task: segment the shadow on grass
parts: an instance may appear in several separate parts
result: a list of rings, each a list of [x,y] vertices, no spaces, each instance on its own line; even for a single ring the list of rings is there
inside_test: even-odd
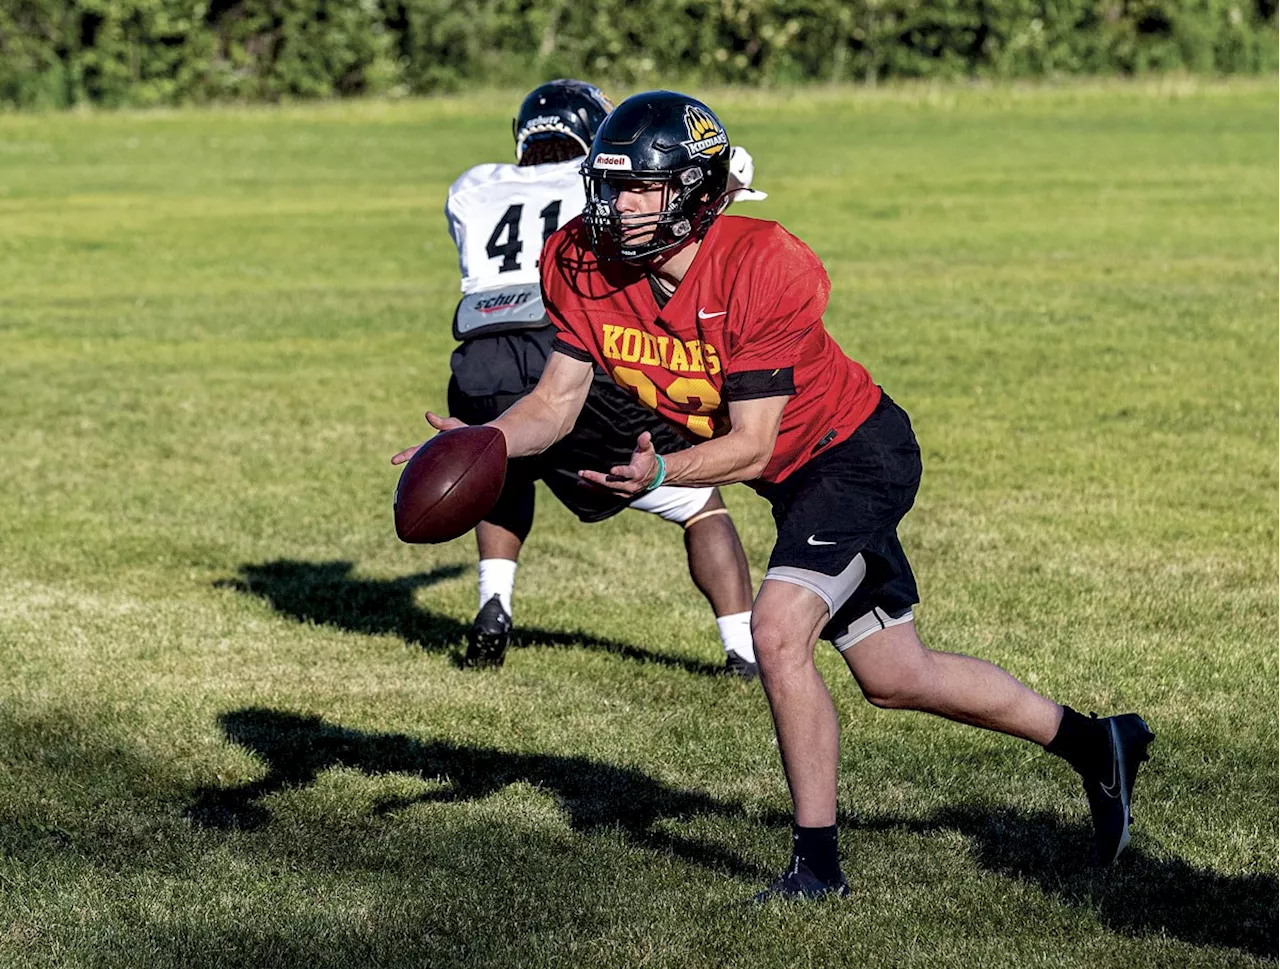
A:
[[[1112,868],[1101,870],[1092,862],[1092,828],[1085,824],[1067,824],[1050,813],[1021,811],[984,804],[942,809],[922,820],[885,817],[848,818],[846,830],[876,831],[903,830],[924,834],[955,831],[970,841],[976,862],[988,871],[1037,885],[1042,891],[1069,904],[1095,909],[1101,922],[1112,930],[1132,937],[1163,933],[1193,945],[1232,948],[1274,960],[1280,944],[1277,928],[1277,878],[1273,875],[1224,875],[1193,866],[1177,858],[1156,858],[1131,845]]]
[[[618,829],[635,845],[672,854],[688,862],[739,877],[761,878],[767,873],[714,846],[655,829],[665,819],[685,820],[702,816],[743,818],[742,807],[719,801],[703,793],[669,787],[642,772],[580,757],[517,753],[440,741],[423,742],[401,734],[367,733],[331,724],[320,718],[260,708],[247,708],[220,715],[220,723],[228,739],[267,762],[268,775],[259,781],[231,788],[207,787],[199,790],[186,815],[202,827],[221,829],[258,829],[270,821],[270,812],[258,800],[279,790],[308,786],[324,771],[339,766],[370,774],[401,773],[439,781],[445,786],[417,797],[382,801],[375,812],[385,814],[422,802],[457,802],[488,797],[510,784],[525,782],[554,795],[574,831],[586,833]]]
[[[240,565],[240,578],[221,580],[214,585],[260,597],[280,613],[298,620],[366,634],[392,634],[429,652],[450,652],[455,665],[461,665],[461,656],[451,647],[464,641],[469,626],[452,618],[420,608],[415,601],[416,591],[459,576],[465,571],[461,565],[451,565],[391,580],[364,579],[352,576],[353,563],[346,561],[310,562],[276,560],[267,563]],[[636,646],[583,633],[571,633],[519,626],[516,632],[517,640],[531,645],[582,648],[606,652],[631,661],[659,664],[696,675],[723,676],[723,667],[697,660],[644,650]]]

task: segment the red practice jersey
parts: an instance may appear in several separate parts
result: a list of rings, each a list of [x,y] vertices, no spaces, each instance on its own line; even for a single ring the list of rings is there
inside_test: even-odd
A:
[[[589,233],[579,217],[548,238],[540,261],[545,309],[559,331],[556,350],[603,367],[617,383],[632,390],[641,402],[681,428],[694,442],[720,436],[729,430],[728,401],[788,395],[775,448],[760,479],[771,484],[782,480],[827,446],[848,438],[878,404],[881,392],[861,365],[846,356],[826,331],[822,321],[831,282],[818,258],[806,245],[775,222],[723,215],[712,224],[688,272],[662,308],[643,269],[622,263],[597,261],[591,250]]]

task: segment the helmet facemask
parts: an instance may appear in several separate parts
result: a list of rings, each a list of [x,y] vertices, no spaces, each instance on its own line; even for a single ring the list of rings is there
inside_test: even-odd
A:
[[[672,173],[663,172],[605,171],[591,168],[589,163],[582,167],[587,197],[584,219],[591,233],[593,250],[602,258],[634,262],[642,262],[702,237],[725,205],[726,195],[710,184],[703,169],[695,165]],[[646,213],[621,213],[617,207],[619,195],[637,184],[661,184],[665,196],[658,211]]]

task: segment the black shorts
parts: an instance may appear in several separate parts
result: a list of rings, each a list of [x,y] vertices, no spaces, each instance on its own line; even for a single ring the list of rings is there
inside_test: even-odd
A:
[[[884,393],[877,407],[849,438],[825,450],[776,485],[763,485],[757,490],[771,502],[778,537],[770,559],[768,577],[804,586],[825,599],[832,617],[822,632],[823,638],[835,641],[850,628],[850,623],[878,609],[878,616],[893,618],[904,617],[919,600],[914,575],[897,535],[897,525],[914,503],[921,476],[920,452],[907,414]]]
[[[557,498],[583,522],[598,522],[619,513],[634,500],[590,484],[578,477],[579,470],[607,471],[614,466],[629,463],[639,434],[649,430],[659,454],[684,449],[690,445],[664,420],[641,404],[597,367],[590,392],[572,432],[543,454],[510,461],[504,493],[528,486],[542,479]],[[464,342],[452,355],[448,402],[450,415],[470,424],[486,423],[498,417],[536,386],[551,352],[557,331],[551,326],[540,329],[478,338]]]

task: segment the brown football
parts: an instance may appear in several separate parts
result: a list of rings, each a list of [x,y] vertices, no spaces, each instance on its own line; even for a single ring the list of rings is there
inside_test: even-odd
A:
[[[401,541],[416,544],[445,542],[458,537],[475,527],[494,506],[503,487],[507,458],[505,436],[496,428],[480,425],[441,432],[424,444],[404,466],[395,492],[394,511],[396,531]]]

